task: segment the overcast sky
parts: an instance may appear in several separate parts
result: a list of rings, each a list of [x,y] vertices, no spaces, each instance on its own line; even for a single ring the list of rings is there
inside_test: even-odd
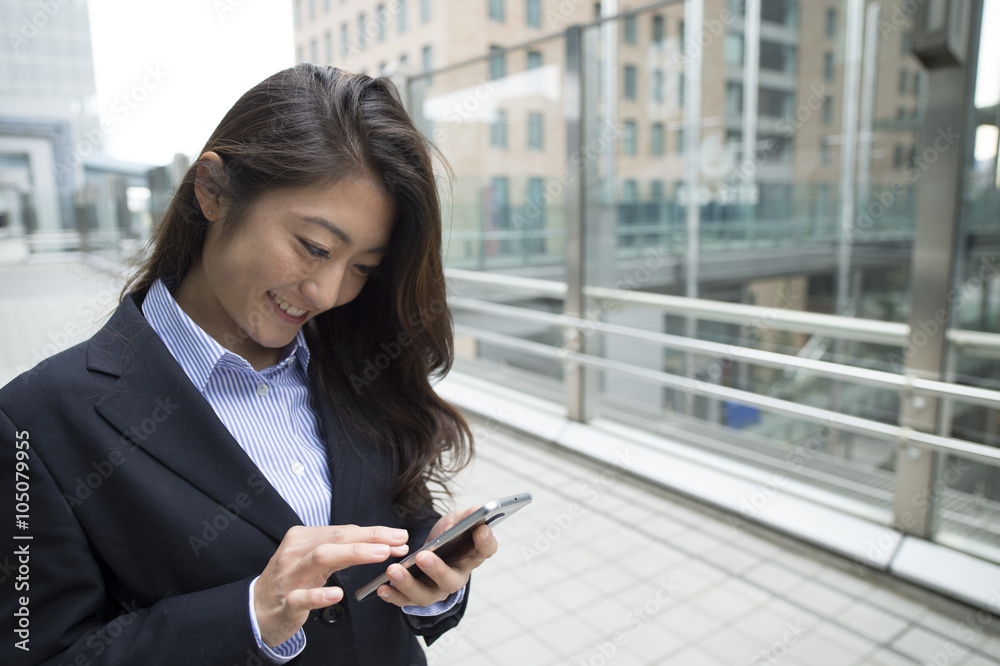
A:
[[[271,74],[294,64],[291,0],[175,0],[151,2],[132,0],[89,0],[89,10],[97,87],[99,115],[113,124],[105,139],[104,151],[121,159],[154,164],[168,164],[176,153],[196,154],[223,116],[243,92]]]

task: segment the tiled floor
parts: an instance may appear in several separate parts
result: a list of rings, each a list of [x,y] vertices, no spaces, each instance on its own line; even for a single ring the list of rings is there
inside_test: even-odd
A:
[[[804,666],[880,664],[1000,665],[1000,620],[879,575],[854,568],[849,562],[791,540],[741,524],[711,510],[646,487],[627,477],[484,423],[476,423],[479,447],[476,461],[458,478],[457,506],[525,491],[533,493],[534,503],[496,529],[502,550],[475,574],[470,608],[461,625],[427,650],[431,665],[489,664],[602,666],[606,664],[749,665],[791,664]]]
[[[500,665],[504,666],[674,664],[682,666],[795,664],[804,666],[919,663],[950,666],[1000,664],[1000,620],[877,575],[853,568],[848,562],[782,537],[747,526],[698,505],[650,489],[613,469],[597,467],[538,443],[516,438],[494,424],[477,423],[478,457],[460,477],[455,505],[462,506],[527,490],[535,495],[533,504],[496,529],[502,550],[475,575],[469,609],[464,621],[427,650],[432,666]],[[119,287],[116,281],[73,262],[27,266],[0,258],[0,347],[0,382],[5,383],[35,355],[51,353],[85,337],[112,311]]]

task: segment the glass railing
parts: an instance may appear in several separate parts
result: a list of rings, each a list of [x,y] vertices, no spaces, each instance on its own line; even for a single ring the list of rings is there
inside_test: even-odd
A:
[[[955,144],[947,133],[928,148],[919,147],[931,97],[929,74],[912,54],[914,24],[902,0],[866,4],[841,0],[830,3],[656,2],[632,13],[638,30],[626,39],[617,16],[595,21],[588,6],[567,31],[408,80],[411,109],[456,172],[448,191],[446,263],[452,281],[459,357],[455,367],[564,406],[568,416],[585,421],[598,416],[638,426],[791,479],[812,498],[908,533],[895,502],[913,473],[898,470],[902,440],[938,459],[927,487],[937,494],[930,538],[1000,562],[998,420],[999,393],[974,393],[1000,389],[1000,279],[991,261],[1000,251],[1000,194],[996,154],[969,160],[953,297],[940,302],[943,319],[915,328],[912,316],[927,295],[913,292],[920,195],[933,183],[957,177],[937,160]],[[947,329],[940,378],[919,396],[941,406],[938,428],[911,429],[907,416],[922,375],[909,369],[912,348]],[[981,127],[996,129],[996,111],[974,114]]]

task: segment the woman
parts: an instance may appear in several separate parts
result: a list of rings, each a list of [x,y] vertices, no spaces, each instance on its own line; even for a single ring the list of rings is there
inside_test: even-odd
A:
[[[0,390],[4,499],[23,489],[23,526],[4,514],[14,552],[3,593],[7,663],[44,664],[319,664],[423,664],[418,634],[429,643],[458,622],[466,606],[469,573],[497,550],[488,526],[476,530],[474,551],[453,564],[426,553],[417,560],[430,582],[420,582],[398,564],[387,567],[393,584],[380,587],[378,599],[357,603],[352,592],[386,570],[386,560],[418,547],[469,512],[436,515],[427,485],[442,485],[471,455],[471,434],[460,414],[434,394],[428,378],[449,368],[453,350],[440,253],[440,213],[430,154],[389,82],[301,64],[270,77],[246,93],[226,115],[181,184],[154,237],[152,254],[123,293],[122,304],[99,333]]]

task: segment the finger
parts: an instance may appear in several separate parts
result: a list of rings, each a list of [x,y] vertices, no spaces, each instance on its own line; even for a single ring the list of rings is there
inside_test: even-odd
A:
[[[377,589],[377,594],[382,600],[397,606],[401,608],[405,606],[419,605],[412,600],[396,588],[389,585],[382,585]]]
[[[316,542],[347,544],[364,542],[371,543],[380,543],[392,546],[399,546],[407,543],[409,536],[407,531],[403,529],[378,526],[339,525],[316,528],[320,530],[316,535]]]
[[[342,600],[344,595],[342,588],[331,586],[314,588],[294,590],[287,595],[287,604],[290,611],[307,611],[328,606]]]
[[[324,575],[356,565],[382,562],[390,556],[392,550],[388,545],[380,543],[366,543],[335,544],[321,544],[315,547],[300,563],[305,570],[302,575]]]
[[[429,586],[415,580],[417,585],[421,585],[425,587],[436,588],[444,593],[443,599],[465,585],[468,579],[468,574],[466,570],[453,567],[432,552],[425,552],[418,555],[415,561],[418,568],[432,580],[433,584]],[[475,567],[471,566],[468,571]],[[406,589],[402,591],[409,593]]]
[[[400,565],[395,564],[388,567],[387,574],[393,587],[402,595],[409,599],[412,605],[426,606],[446,598],[451,593],[440,587],[435,583],[427,584],[415,579],[412,574]],[[439,562],[440,559],[434,556]],[[421,556],[420,560],[425,559]]]

